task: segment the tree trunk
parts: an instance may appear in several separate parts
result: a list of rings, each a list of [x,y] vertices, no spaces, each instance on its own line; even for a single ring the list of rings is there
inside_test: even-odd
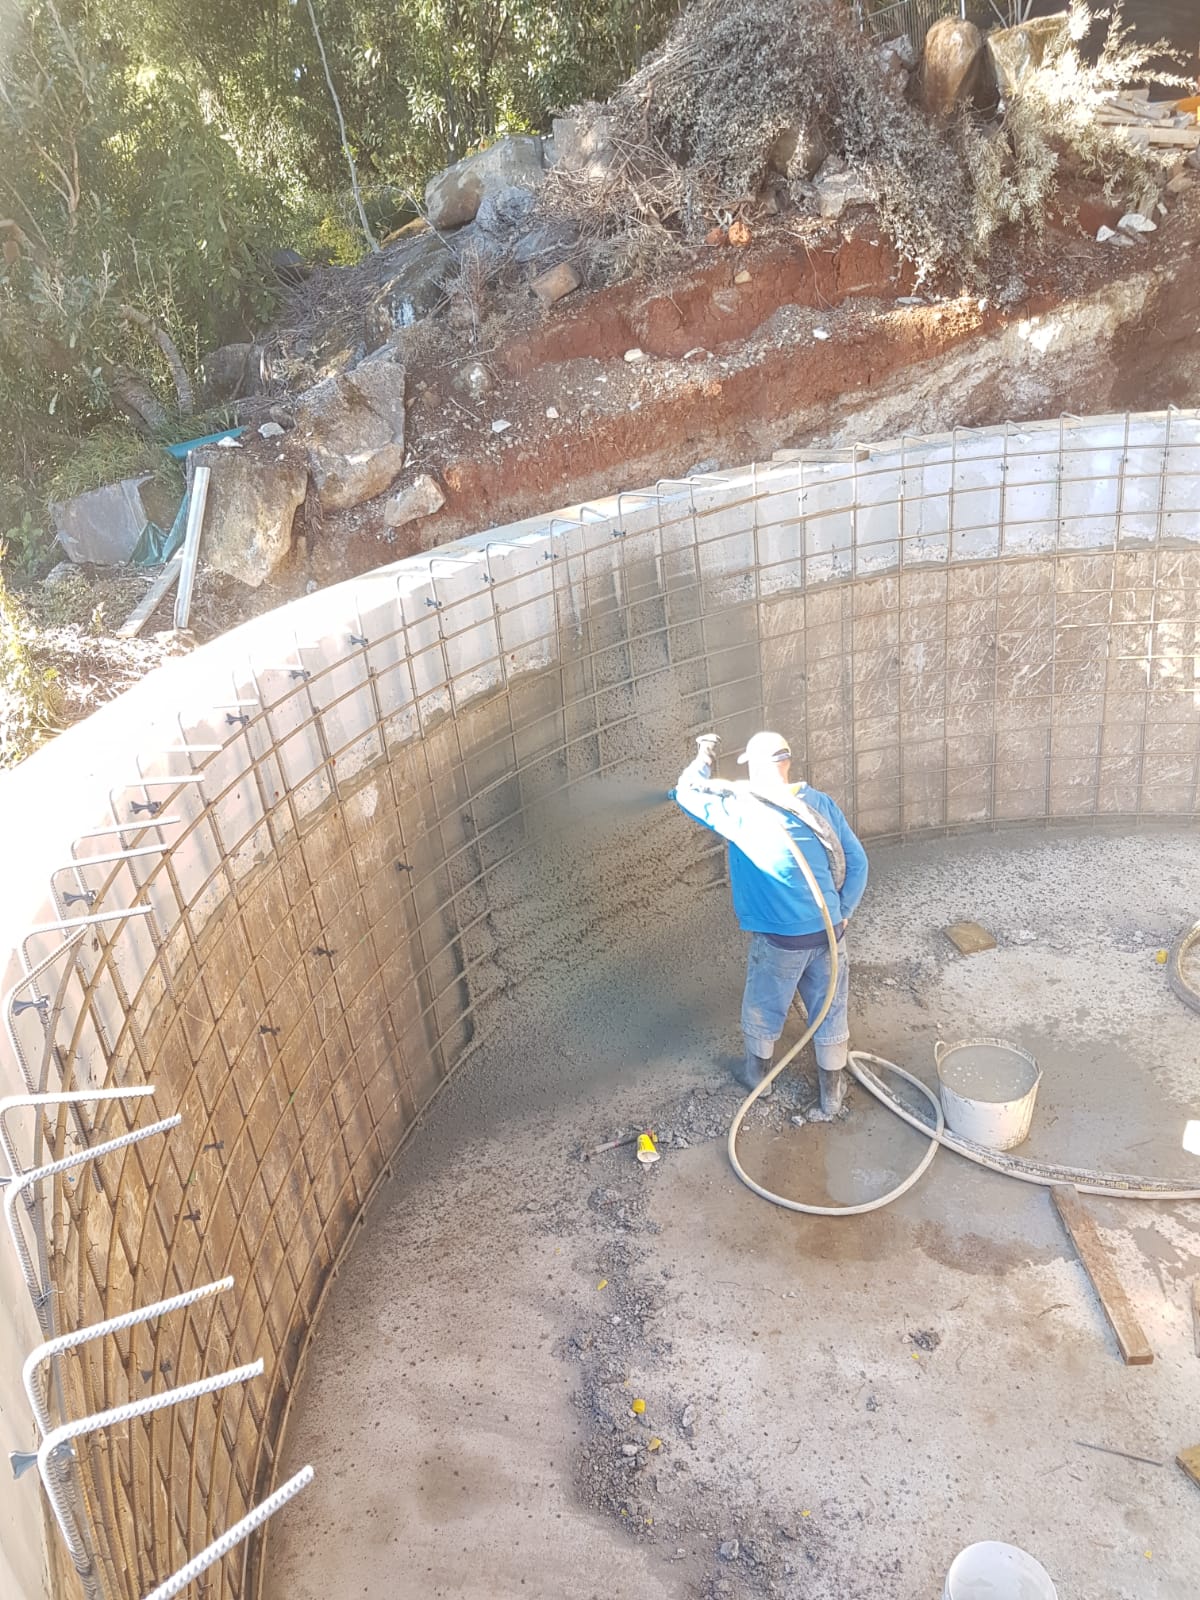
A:
[[[167,412],[141,376],[124,366],[113,366],[106,374],[114,402],[140,432],[150,436],[166,428],[169,421]]]
[[[166,358],[176,390],[178,412],[182,415],[190,415],[194,408],[194,401],[191,383],[177,347],[169,334],[147,314],[122,304],[118,309],[121,316],[150,333]]]
[[[338,121],[343,151],[349,170],[353,192],[363,233],[372,251],[378,252],[380,247],[373,234],[367,219],[359,185],[356,167],[349,143],[341,106],[334,84],[312,0],[306,0],[312,28],[318,47],[327,83]]]

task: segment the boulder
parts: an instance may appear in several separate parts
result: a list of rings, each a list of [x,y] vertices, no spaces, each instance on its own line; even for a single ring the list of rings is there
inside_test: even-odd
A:
[[[542,263],[555,255],[570,252],[579,242],[579,230],[576,224],[566,219],[551,219],[535,223],[532,227],[522,230],[513,247],[513,260],[519,264],[536,262]]]
[[[770,170],[794,180],[811,178],[827,159],[829,152],[827,143],[819,128],[790,125],[778,135],[768,155],[768,166]]]
[[[454,253],[433,233],[428,231],[416,235],[399,250],[386,270],[386,276],[364,315],[364,330],[368,349],[373,350],[386,341],[395,328],[410,326],[437,310],[445,298],[445,282],[455,265]]]
[[[290,248],[281,248],[270,252],[269,265],[279,281],[288,286],[296,286],[311,277],[312,267],[306,263],[298,252]]]
[[[535,136],[515,135],[508,137],[443,171],[430,180],[425,189],[425,210],[431,227],[442,229],[461,227],[475,219],[486,192],[512,186],[535,190],[544,180],[542,141]]]
[[[987,50],[999,92],[1007,97],[1016,89],[1027,75],[1058,55],[1070,43],[1069,18],[1065,12],[1053,16],[1035,19],[1007,29],[992,31],[987,38]]]
[[[403,367],[387,361],[378,361],[327,379],[298,397],[295,403],[297,433],[303,442],[323,512],[343,510],[382,493],[402,470],[405,456],[405,373]]]
[[[485,192],[475,220],[480,230],[493,237],[502,237],[519,229],[531,216],[537,201],[537,195],[533,189],[515,185],[505,185]]]
[[[303,458],[292,453],[280,461],[243,451],[221,451],[211,447],[197,452],[197,461],[212,468],[200,550],[205,566],[256,588],[281,567],[291,551],[294,514],[306,497],[308,474]]]
[[[919,54],[908,34],[904,33],[884,42],[880,47],[881,56],[895,56],[907,71],[911,72],[916,70],[919,64]]]
[[[222,346],[204,357],[201,365],[200,384],[200,399],[203,406],[211,406],[262,393],[263,386],[263,351],[255,343],[234,343]]]
[[[949,120],[960,106],[968,103],[981,104],[987,100],[989,86],[992,82],[990,64],[983,37],[978,27],[968,21],[944,17],[932,26],[926,34],[921,89],[922,104],[929,115],[940,120]]]
[[[421,474],[390,497],[384,506],[384,522],[386,527],[393,529],[434,514],[445,505],[445,496],[440,486],[434,478],[426,474]]]
[[[602,176],[610,167],[614,158],[611,119],[602,113],[581,110],[569,116],[553,118],[548,164],[563,167],[568,170],[586,172],[593,177]]]
[[[827,219],[838,219],[848,207],[872,203],[872,196],[861,178],[847,167],[846,163],[838,157],[830,157],[823,164],[814,179],[816,207],[820,216]]]
[[[886,91],[896,96],[903,96],[907,88],[911,74],[917,63],[907,34],[878,45],[876,52],[882,83]]]

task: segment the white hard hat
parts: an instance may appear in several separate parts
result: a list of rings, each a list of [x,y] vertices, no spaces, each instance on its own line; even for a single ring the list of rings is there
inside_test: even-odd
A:
[[[752,736],[743,752],[736,758],[739,764],[751,766],[765,765],[790,759],[791,751],[787,740],[780,734],[770,731],[759,731]]]

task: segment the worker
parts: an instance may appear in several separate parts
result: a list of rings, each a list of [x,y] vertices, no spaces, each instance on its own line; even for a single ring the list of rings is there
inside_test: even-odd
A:
[[[866,853],[834,800],[804,783],[790,783],[791,748],[780,734],[764,730],[753,735],[737,762],[747,768],[747,780],[730,785],[713,777],[718,736],[708,733],[697,739],[697,756],[680,776],[672,797],[687,814],[727,839],[733,909],[740,925],[750,936],[747,973],[741,1015],[745,1052],[733,1075],[746,1089],[756,1088],[768,1071],[797,988],[810,1019],[820,1011],[827,991],[831,963],[823,917],[783,834],[801,851],[824,897],[838,942],[838,973],[833,1002],[813,1037],[818,1067],[819,1109],[811,1113],[814,1120],[829,1121],[842,1111],[849,1035],[847,1002],[849,967],[845,952],[845,930],[862,897],[869,873]]]

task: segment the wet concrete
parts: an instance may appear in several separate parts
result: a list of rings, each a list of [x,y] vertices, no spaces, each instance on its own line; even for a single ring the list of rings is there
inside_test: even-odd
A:
[[[285,1470],[312,1459],[318,1481],[275,1521],[267,1554],[269,1600],[379,1596],[803,1596],[807,1600],[909,1600],[938,1594],[953,1555],[976,1538],[1008,1539],[1038,1556],[1067,1600],[1187,1600],[1200,1554],[1194,1488],[1173,1465],[1174,1451],[1200,1438],[1200,1367],[1192,1348],[1190,1281],[1200,1270],[1200,1207],[1090,1201],[1157,1358],[1151,1368],[1125,1369],[1047,1195],[941,1153],[923,1183],[887,1211],[840,1221],[801,1217],[764,1205],[732,1177],[721,1132],[735,1102],[719,1069],[734,1047],[742,949],[720,884],[681,881],[639,896],[635,879],[650,866],[629,842],[608,867],[625,919],[563,946],[559,966],[533,973],[490,1041],[464,1066],[407,1152],[335,1290],[319,1330],[285,1452]],[[1045,1072],[1028,1153],[1200,1182],[1200,1163],[1180,1148],[1200,1090],[1194,1016],[1172,996],[1154,954],[1196,916],[1195,832],[1164,830],[1135,835],[1020,833],[875,850],[871,886],[852,933],[854,1040],[931,1079],[934,1039],[997,1034],[1034,1052]],[[750,1171],[790,1196],[848,1203],[885,1190],[920,1157],[921,1139],[857,1091],[845,1123],[791,1126],[812,1098],[810,1062],[752,1115],[740,1149]],[[561,940],[586,907],[551,848],[524,868],[523,927],[551,914]],[[644,1170],[626,1149],[584,1163],[579,1149],[647,1124],[659,1133],[664,1159]],[[938,930],[967,915],[996,933],[997,949],[964,959]],[[1154,1457],[1157,1468],[1081,1448],[1079,1440]]]

